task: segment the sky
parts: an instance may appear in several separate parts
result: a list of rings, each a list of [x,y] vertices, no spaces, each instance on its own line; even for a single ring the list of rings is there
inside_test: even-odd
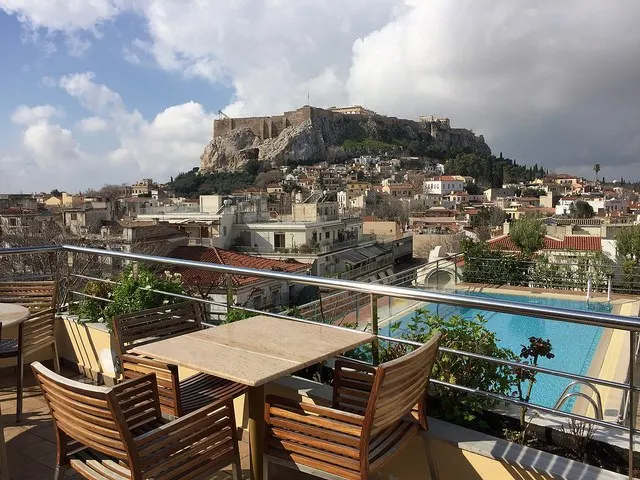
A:
[[[598,162],[606,179],[640,180],[640,0],[623,0],[387,0],[0,0],[0,193],[64,190],[74,192],[113,183],[130,183],[147,176],[162,181],[195,167],[212,134],[212,125],[220,109],[232,117],[277,114],[309,103],[320,107],[359,104],[385,115],[409,118],[432,114],[449,117],[453,126],[467,128],[483,135],[495,154],[502,152],[520,163],[543,165],[553,171],[593,177],[593,165]]]

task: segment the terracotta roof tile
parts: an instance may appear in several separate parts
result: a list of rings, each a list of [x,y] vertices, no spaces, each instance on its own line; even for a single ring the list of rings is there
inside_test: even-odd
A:
[[[575,235],[567,236],[562,240],[547,235],[544,239],[544,246],[543,250],[567,250],[590,251],[598,251],[602,249],[601,237],[590,236],[586,235]],[[487,243],[490,249],[495,250],[511,251],[515,252],[520,251],[508,234],[489,240]]]
[[[310,269],[311,265],[305,264],[295,261],[283,261],[254,256],[217,248],[210,248],[198,246],[181,246],[171,251],[169,257],[239,267],[295,273],[301,273]],[[173,271],[181,274],[185,283],[195,285],[222,285],[224,281],[224,274],[190,267],[175,267]],[[233,281],[236,286],[243,286],[255,282],[257,278],[232,275]]]

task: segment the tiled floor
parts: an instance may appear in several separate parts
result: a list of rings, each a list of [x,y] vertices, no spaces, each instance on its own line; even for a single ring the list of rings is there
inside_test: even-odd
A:
[[[3,369],[0,373],[0,405],[8,454],[10,480],[37,480],[52,479],[54,475],[56,447],[54,432],[46,404],[31,372],[25,369],[25,383],[22,421],[17,425],[15,417],[16,400],[15,383],[15,374],[13,369]],[[313,478],[312,477],[288,470],[270,469],[270,479],[285,479],[300,480]],[[249,449],[246,440],[239,444],[244,479],[249,477]],[[226,480],[231,478],[230,468],[205,478],[213,480]],[[67,479],[81,478],[70,472]],[[65,376],[77,378],[77,374],[66,372]]]

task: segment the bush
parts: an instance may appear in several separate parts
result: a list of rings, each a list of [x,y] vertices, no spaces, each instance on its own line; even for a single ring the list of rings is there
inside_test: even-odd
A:
[[[401,338],[417,342],[424,343],[431,337],[433,331],[440,331],[443,335],[440,346],[457,350],[466,351],[507,360],[516,360],[517,356],[509,349],[500,347],[495,333],[487,329],[485,319],[480,315],[473,319],[469,319],[456,315],[446,318],[432,314],[426,310],[418,309],[408,325],[401,330],[399,322],[391,326],[391,333],[400,333]],[[507,395],[511,394],[515,385],[515,378],[510,367],[468,358],[461,355],[440,352],[433,369],[432,377],[449,383],[461,385],[471,388]],[[475,421],[479,412],[493,404],[492,400],[468,394],[449,388],[439,388],[437,394],[440,401],[436,414],[446,420],[464,424]],[[398,356],[396,350],[393,355]]]
[[[104,309],[109,302],[89,297],[83,297],[77,304],[71,308],[71,312],[79,316],[80,321],[99,322],[103,322]],[[84,291],[85,294],[105,299],[110,299],[113,291],[113,284],[95,281],[91,281],[86,284]]]
[[[223,324],[236,322],[237,321],[252,317],[257,315],[255,313],[233,307],[227,310],[225,321],[224,319]]]
[[[133,266],[131,265],[125,268],[118,280],[112,295],[112,301],[104,309],[104,319],[111,332],[112,328],[112,320],[115,316],[184,301],[182,298],[156,293],[151,290],[159,290],[170,293],[179,294],[184,294],[179,274],[174,275],[168,272],[164,272],[164,276],[160,277],[146,267],[139,266],[137,276],[134,275]]]

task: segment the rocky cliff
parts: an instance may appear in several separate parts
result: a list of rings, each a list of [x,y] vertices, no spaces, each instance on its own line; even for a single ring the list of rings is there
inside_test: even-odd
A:
[[[366,154],[381,154],[385,153],[419,155],[465,151],[490,155],[490,149],[483,138],[466,129],[443,128],[439,125],[376,115],[349,115],[311,107],[305,107],[293,112],[286,112],[284,116],[241,119],[231,119],[220,121],[220,130],[209,143],[201,156],[201,171],[241,170],[249,159],[257,159],[272,166],[294,163],[309,163],[327,160],[333,160]]]

